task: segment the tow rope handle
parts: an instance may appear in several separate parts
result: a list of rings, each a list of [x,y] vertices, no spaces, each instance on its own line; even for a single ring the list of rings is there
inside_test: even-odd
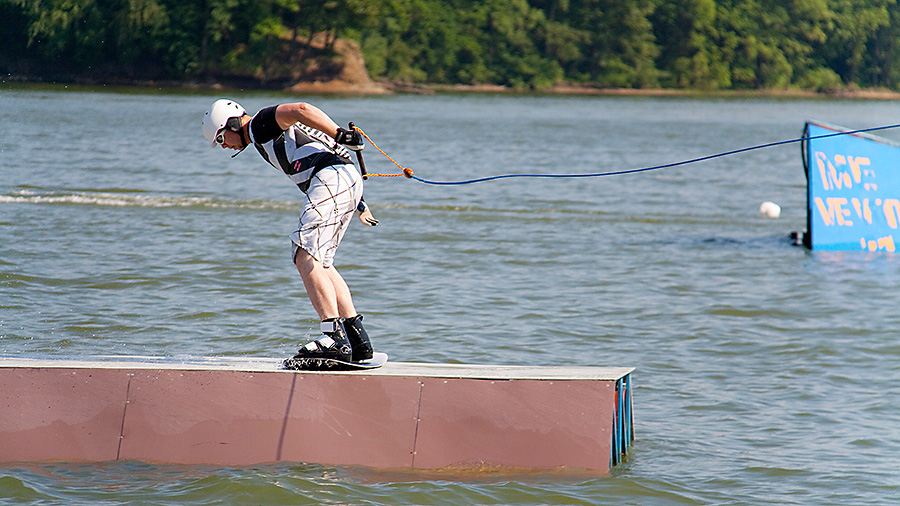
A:
[[[358,132],[369,141],[370,144],[399,168],[402,170],[402,174],[367,174],[363,160],[361,151],[356,151],[363,179],[367,179],[367,176],[378,177],[395,177],[404,176],[407,178],[412,179],[415,173],[409,168],[403,167],[400,165],[373,142],[371,138],[361,129],[355,126],[353,122],[349,122],[349,127],[350,129]]]
[[[365,163],[363,158],[362,149],[359,150],[356,150],[356,155],[360,169],[361,175],[364,181],[368,179],[367,174]],[[352,131],[362,131],[355,127],[354,123],[351,121],[349,124],[349,129]]]

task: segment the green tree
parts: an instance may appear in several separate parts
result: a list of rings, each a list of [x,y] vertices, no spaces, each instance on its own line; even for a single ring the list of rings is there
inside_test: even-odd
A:
[[[522,88],[543,88],[564,80],[620,87],[673,87],[701,89],[802,87],[827,91],[847,85],[900,88],[900,0],[0,0],[0,70],[63,79],[96,75],[112,78],[243,78],[263,82],[301,75],[306,63],[312,37],[325,37],[325,53],[339,36],[359,40],[372,76],[423,83],[497,83]]]
[[[543,31],[538,33],[538,37],[543,40],[544,55],[561,66],[567,79],[595,83],[605,86],[628,87],[657,87],[660,74],[656,68],[655,61],[659,53],[650,19],[654,6],[651,0],[538,0],[533,4],[541,9],[548,21]]]
[[[900,2],[891,2],[886,6],[889,16],[888,23],[877,28],[869,39],[862,64],[858,79],[861,86],[870,86],[892,88],[897,88],[900,83]]]
[[[668,2],[661,2],[652,17],[660,47],[659,67],[666,73],[667,78],[665,82],[670,86],[685,88],[716,89],[730,87],[731,77],[727,67],[722,48],[718,43],[718,31],[716,27],[718,8],[713,0],[675,0]]]
[[[65,73],[78,72],[90,68],[117,68],[127,76],[134,76],[137,71],[147,72],[156,63],[152,58],[148,61],[144,55],[154,55],[161,43],[160,36],[162,30],[168,22],[166,11],[156,0],[106,0],[102,1],[78,0],[12,0],[23,8],[23,12],[28,19],[27,40],[28,46],[34,49],[37,55],[54,64],[54,71]]]
[[[867,52],[870,42],[881,29],[888,26],[891,16],[887,6],[896,4],[896,0],[832,0],[831,8],[834,13],[834,27],[828,35],[828,42],[824,52],[830,66],[841,76],[845,83],[854,83],[864,71],[863,66],[866,61]]]

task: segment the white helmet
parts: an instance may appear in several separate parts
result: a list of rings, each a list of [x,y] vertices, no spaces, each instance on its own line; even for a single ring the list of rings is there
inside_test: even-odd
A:
[[[245,109],[236,102],[226,99],[219,99],[213,103],[209,110],[205,113],[202,125],[203,134],[210,143],[211,148],[217,145],[216,138],[217,134],[223,129],[230,118],[244,116],[246,113]]]

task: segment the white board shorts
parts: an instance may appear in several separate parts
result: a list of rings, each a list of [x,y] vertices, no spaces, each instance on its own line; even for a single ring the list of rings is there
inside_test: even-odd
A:
[[[292,244],[292,262],[295,258],[300,247],[327,268],[333,265],[334,255],[363,195],[363,186],[361,177],[353,164],[328,166],[318,171],[310,181],[299,220],[298,228],[291,236]]]

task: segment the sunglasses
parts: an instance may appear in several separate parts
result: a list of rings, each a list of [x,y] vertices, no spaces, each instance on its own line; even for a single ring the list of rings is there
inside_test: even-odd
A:
[[[225,129],[230,130],[234,132],[239,132],[242,126],[241,123],[241,117],[230,117],[226,122],[225,127],[219,130],[215,138],[215,142],[220,145],[224,144],[224,140]]]

